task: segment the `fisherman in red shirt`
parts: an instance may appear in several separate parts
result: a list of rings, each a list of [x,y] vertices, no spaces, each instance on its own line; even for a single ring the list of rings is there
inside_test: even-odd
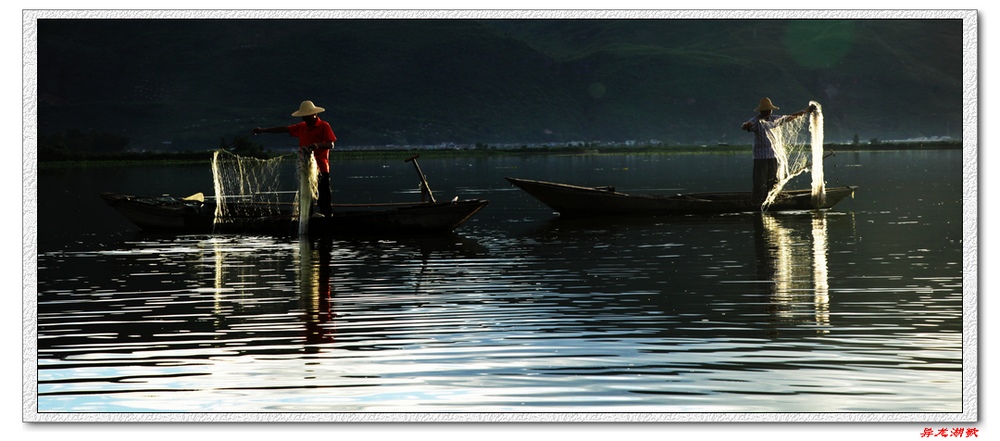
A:
[[[320,119],[318,114],[326,110],[324,108],[315,106],[312,101],[306,100],[301,103],[299,109],[291,114],[294,117],[302,117],[302,122],[287,126],[279,126],[267,128],[254,128],[252,132],[255,136],[260,133],[288,133],[292,136],[298,138],[300,149],[312,151],[317,164],[319,177],[318,182],[319,193],[317,203],[320,213],[325,216],[330,216],[332,211],[331,206],[330,172],[329,165],[329,153],[337,139],[329,123]]]

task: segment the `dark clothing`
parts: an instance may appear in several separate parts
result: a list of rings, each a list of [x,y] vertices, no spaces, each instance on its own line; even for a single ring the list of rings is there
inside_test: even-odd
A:
[[[769,159],[754,159],[753,164],[753,176],[752,199],[756,205],[762,204],[771,190],[777,183],[777,175],[778,165],[776,159],[773,158]]]
[[[319,172],[317,185],[318,191],[317,205],[320,213],[328,217],[332,215],[331,196],[330,173],[328,172]]]

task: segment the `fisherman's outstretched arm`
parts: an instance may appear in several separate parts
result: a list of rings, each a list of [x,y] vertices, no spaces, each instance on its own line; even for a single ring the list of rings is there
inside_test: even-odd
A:
[[[815,105],[810,105],[807,108],[789,115],[779,120],[779,125],[796,118],[800,117],[800,116],[814,112],[816,109]]]
[[[288,126],[276,126],[272,127],[265,128],[257,127],[252,130],[252,134],[256,135],[260,133],[288,133]]]

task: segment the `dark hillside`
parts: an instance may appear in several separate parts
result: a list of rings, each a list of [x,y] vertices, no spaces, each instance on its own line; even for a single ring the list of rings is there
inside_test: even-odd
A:
[[[926,20],[687,20],[537,20],[492,22],[495,26],[527,42],[534,48],[576,68],[582,83],[602,84],[604,115],[610,125],[636,119],[621,117],[629,114],[669,139],[715,139],[742,134],[729,131],[726,122],[743,120],[763,94],[771,97],[789,112],[802,109],[809,100],[819,100],[826,112],[828,137],[846,140],[859,133],[864,140],[948,135],[959,138],[962,106],[962,29],[960,21]]]
[[[328,108],[324,118],[331,121],[343,145],[469,143],[524,143],[604,140],[613,141],[659,139],[668,144],[750,142],[738,128],[762,96],[771,96],[784,112],[800,110],[811,100],[822,102],[827,118],[827,139],[835,140],[960,135],[962,103],[962,24],[960,20],[510,20],[488,21],[441,19],[264,20],[44,19],[38,21],[38,128],[40,135],[75,130],[109,132],[130,138],[133,149],[211,149],[223,138],[246,134],[252,127],[294,123],[290,114],[304,98]],[[276,146],[288,145],[288,139],[266,139]]]

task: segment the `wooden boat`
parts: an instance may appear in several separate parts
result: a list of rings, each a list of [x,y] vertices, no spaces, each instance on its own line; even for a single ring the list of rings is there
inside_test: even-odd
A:
[[[293,202],[255,202],[242,198],[228,198],[223,201],[228,212],[241,214],[227,217],[223,222],[216,219],[217,200],[199,193],[183,198],[169,196],[145,197],[114,193],[104,193],[100,196],[109,204],[142,230],[181,233],[249,233],[287,235],[299,233],[299,219]],[[438,202],[434,197],[414,155],[404,162],[412,162],[421,181],[421,202],[364,204],[332,204],[332,216],[311,215],[308,224],[310,236],[339,236],[360,234],[441,233],[455,230],[487,205],[488,201],[479,199],[465,200],[454,199],[448,202]]]
[[[751,202],[751,192],[727,192],[682,194],[671,196],[630,194],[616,191],[613,187],[587,187],[558,183],[506,177],[510,183],[526,192],[564,216],[633,215],[671,215],[736,213],[760,211],[760,206]],[[783,211],[829,209],[848,196],[852,196],[858,187],[854,186],[826,188],[824,201],[817,205],[812,200],[811,190],[795,190],[782,192],[774,203],[768,207],[768,211]]]
[[[284,235],[295,234],[298,230],[298,218],[294,215],[292,203],[280,209],[278,215],[245,216],[223,223],[215,223],[216,201],[197,197],[180,198],[169,196],[145,197],[113,193],[104,193],[100,196],[111,206],[144,231],[183,233],[251,233]],[[487,205],[489,201],[476,199],[444,202],[426,202],[371,204],[333,204],[333,216],[326,217],[313,216],[309,222],[309,234],[320,236],[331,235],[417,233],[449,232],[455,230]]]

